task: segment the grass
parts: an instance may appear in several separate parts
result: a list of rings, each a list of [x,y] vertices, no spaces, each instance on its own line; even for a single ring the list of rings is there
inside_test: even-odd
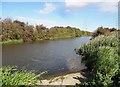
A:
[[[13,40],[2,41],[1,40],[0,45],[5,44],[16,44],[23,43],[23,40],[22,39],[16,40],[15,39]]]
[[[18,67],[14,66],[6,66],[8,67],[4,67],[0,68],[1,76],[0,75],[0,80],[2,80],[2,84],[1,82],[0,86],[4,87],[8,86],[12,86],[25,85],[25,86],[36,85],[37,82],[39,77],[43,74],[47,73],[45,72],[41,72],[41,73],[37,75],[31,71],[29,72],[28,72],[24,69],[18,69]]]
[[[14,40],[1,41],[0,40],[0,45],[5,44],[18,44],[23,43],[23,39],[19,39],[19,40],[14,39]],[[77,37],[77,36],[72,37],[74,36],[66,36],[64,37],[55,37],[47,39],[48,40],[58,40],[69,39]],[[38,38],[34,41],[37,42],[44,40],[45,39],[38,39]]]

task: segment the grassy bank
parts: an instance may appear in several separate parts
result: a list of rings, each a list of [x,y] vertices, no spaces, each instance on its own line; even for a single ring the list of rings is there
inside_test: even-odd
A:
[[[13,40],[2,41],[1,40],[0,45],[5,44],[16,44],[23,43],[23,40],[22,39],[16,40],[15,39]]]
[[[1,40],[0,45],[5,44],[17,44],[24,43],[23,39],[15,40],[16,39],[12,40],[2,41]],[[56,37],[47,39],[48,40],[60,40],[67,39],[76,38],[76,36],[72,37],[73,36],[67,36],[63,37]],[[35,39],[37,40],[33,41],[34,42],[38,42],[46,39]],[[77,37],[78,37],[78,36],[77,35]],[[79,35],[79,37],[80,37],[80,36]],[[29,42],[28,41],[28,43],[29,43]]]
[[[14,40],[16,39],[12,40],[2,41],[1,40],[0,45],[5,44],[17,44],[24,43],[24,41],[22,39],[18,40]],[[48,39],[46,40],[60,40],[65,39],[76,38],[74,37],[66,37],[62,38],[57,37]],[[43,39],[36,39],[36,40],[32,42],[37,42],[45,40]],[[32,43],[30,42],[29,42],[27,43]]]

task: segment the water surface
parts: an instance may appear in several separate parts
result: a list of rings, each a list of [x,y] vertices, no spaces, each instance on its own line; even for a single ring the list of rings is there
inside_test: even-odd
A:
[[[47,72],[49,73],[44,76],[47,77],[55,75],[62,74],[68,72],[74,72],[79,71],[84,68],[85,68],[84,64],[81,63],[81,59],[80,56],[75,53],[74,49],[78,47],[79,47],[85,43],[89,41],[90,37],[86,36],[82,37],[75,38],[62,40],[50,41],[49,40],[45,41],[41,41],[37,43],[15,44],[3,45],[2,54],[3,54],[2,56],[3,66],[12,65],[16,65],[20,67],[24,67],[23,66],[27,68],[27,70],[35,70],[36,73],[38,73],[42,71],[49,71]]]

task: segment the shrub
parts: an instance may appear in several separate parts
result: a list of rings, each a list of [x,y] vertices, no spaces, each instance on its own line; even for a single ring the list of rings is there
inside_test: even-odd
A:
[[[119,41],[118,36],[118,32],[116,31],[114,32],[109,33],[111,34],[105,35],[101,35],[95,38],[81,47],[78,49],[78,53],[81,55],[84,55],[84,58],[82,59],[84,63],[85,63],[87,67],[91,69],[92,67],[93,65],[94,67],[94,61],[96,61],[96,56],[98,55],[96,55],[99,49],[99,47],[107,47],[105,46],[109,47],[113,47],[117,52],[118,50],[118,45]]]
[[[112,78],[114,75],[115,77],[115,74],[119,68],[118,61],[118,55],[114,48],[110,47],[100,47],[97,53],[97,57],[96,64],[95,64],[93,69],[92,70],[95,75],[95,79],[97,83],[98,81],[98,84],[103,84],[104,86],[112,83],[111,77]]]
[[[109,87],[109,86],[113,87],[113,86],[117,87],[119,85],[120,87],[120,75],[119,70],[120,60],[118,44],[119,44],[119,40],[120,38],[118,36],[118,32],[120,31],[115,31],[104,35],[100,35],[93,39],[89,42],[84,45],[77,50],[77,54],[78,53],[83,56],[82,63],[83,61],[88,68],[92,74],[92,76],[90,80],[79,85],[81,87],[97,87],[95,86],[100,87],[98,86],[105,87]],[[96,84],[93,84],[94,83]]]

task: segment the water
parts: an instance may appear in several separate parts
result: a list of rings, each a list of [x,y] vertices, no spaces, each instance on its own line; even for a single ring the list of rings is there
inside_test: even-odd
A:
[[[3,45],[2,50],[2,60],[3,66],[7,66],[8,65],[13,66],[11,65],[16,65],[20,67],[26,67],[27,70],[35,70],[36,73],[40,73],[42,71],[46,71],[47,69],[48,73],[43,77],[48,77],[65,73],[69,72],[73,72],[80,71],[80,70],[85,68],[84,64],[81,63],[81,59],[80,56],[75,53],[74,49],[78,47],[79,47],[85,43],[89,41],[90,37],[86,36],[82,37],[75,38],[62,40],[50,41],[41,41],[36,43],[16,44]]]

